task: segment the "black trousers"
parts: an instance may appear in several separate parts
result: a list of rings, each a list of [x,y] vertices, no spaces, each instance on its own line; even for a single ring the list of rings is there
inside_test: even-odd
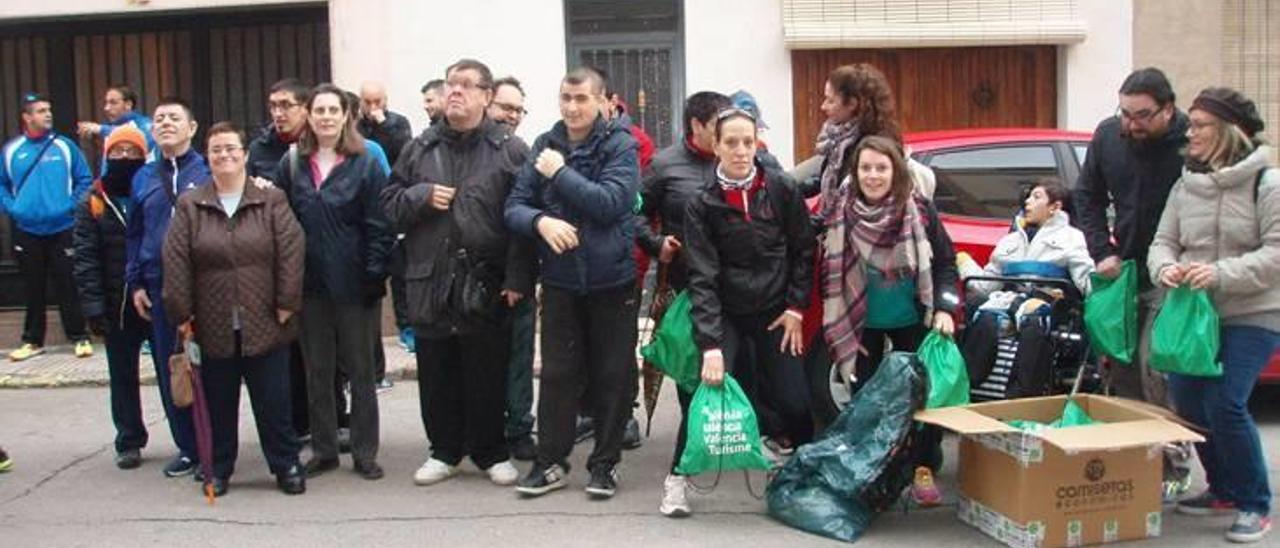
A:
[[[511,331],[508,325],[495,330],[441,338],[417,337],[417,361],[420,373],[419,402],[422,420],[431,445],[432,458],[456,466],[468,452],[478,468],[486,469],[509,458],[504,432],[508,371],[511,349]]]
[[[376,460],[380,440],[378,404],[375,383],[374,358],[374,342],[369,324],[377,318],[378,312],[374,307],[356,303],[340,303],[326,298],[306,297],[301,315],[301,343],[307,368],[309,405],[313,455],[324,460],[338,457],[337,433],[338,421],[334,391],[337,372],[344,373],[350,384],[352,402],[351,431],[352,456],[356,462],[371,462]]]
[[[139,317],[131,304],[125,307],[123,327],[113,321],[105,341],[108,366],[112,420],[116,430],[114,445],[117,452],[145,448],[149,438],[142,414],[139,377],[140,353],[141,343],[151,337],[151,326]]]
[[[229,478],[234,471],[238,448],[239,408],[242,379],[247,387],[261,446],[271,472],[277,475],[284,473],[297,464],[301,445],[292,427],[289,392],[289,346],[282,346],[258,356],[246,357],[241,355],[241,344],[236,340],[236,357],[221,359],[206,359],[200,370],[209,407],[214,445],[213,473],[217,478]]]
[[[43,347],[46,333],[46,292],[51,289],[60,312],[62,323],[66,337],[73,342],[87,339],[86,325],[72,278],[72,231],[68,230],[48,236],[40,236],[21,231],[15,223],[13,233],[14,250],[23,281],[26,307],[22,341]]]
[[[855,368],[857,379],[852,388],[854,393],[860,390],[875,373],[884,356],[886,339],[891,342],[893,351],[915,352],[929,331],[924,325],[918,323],[906,327],[891,329],[882,329],[864,328],[860,342],[867,349],[867,354],[859,355]],[[919,438],[921,445],[921,461],[915,464],[929,467],[935,473],[940,469],[942,462],[942,432],[939,427],[928,425],[915,425],[920,429]]]
[[[588,469],[616,465],[620,460],[625,422],[630,413],[638,376],[636,357],[638,293],[633,283],[618,288],[597,291],[582,295],[560,289],[543,286],[542,364],[538,408],[538,465],[560,464],[567,466],[566,460],[573,447],[575,423],[584,389],[589,396],[595,421],[594,449],[588,459]]]
[[[814,429],[811,416],[809,390],[803,357],[782,352],[780,348],[783,335],[783,329],[768,330],[768,326],[783,312],[779,310],[753,315],[724,315],[724,339],[720,342],[727,373],[732,373],[736,381],[749,372],[750,384],[740,383],[755,411],[763,434],[765,419],[761,411],[762,403],[767,402],[767,407],[778,422],[775,431],[766,433],[773,436],[786,436],[796,446],[812,441]],[[685,448],[689,407],[693,395],[677,392],[682,414],[672,462],[673,472]]]

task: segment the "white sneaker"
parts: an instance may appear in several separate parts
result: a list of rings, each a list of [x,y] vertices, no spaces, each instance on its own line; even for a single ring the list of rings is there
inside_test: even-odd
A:
[[[491,482],[500,486],[507,486],[515,484],[519,477],[519,472],[510,460],[507,460],[490,466],[486,471]]]
[[[434,484],[449,479],[457,474],[457,470],[455,466],[451,466],[433,458],[426,461],[414,474],[414,484],[424,486]]]
[[[687,498],[687,481],[685,476],[669,474],[664,481],[664,495],[660,507],[660,512],[666,517],[686,517],[691,515],[691,510]]]

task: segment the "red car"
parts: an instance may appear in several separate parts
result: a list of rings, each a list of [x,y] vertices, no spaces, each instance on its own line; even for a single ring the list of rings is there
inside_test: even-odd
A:
[[[939,131],[908,134],[905,139],[913,158],[932,168],[937,178],[934,200],[957,251],[966,251],[984,265],[997,241],[1009,231],[1012,217],[1020,206],[1020,198],[1037,178],[1056,175],[1072,188],[1078,177],[1091,137],[1091,133],[1045,129],[1015,128],[994,128]],[[1260,377],[1263,383],[1280,383],[1280,352],[1276,352]]]

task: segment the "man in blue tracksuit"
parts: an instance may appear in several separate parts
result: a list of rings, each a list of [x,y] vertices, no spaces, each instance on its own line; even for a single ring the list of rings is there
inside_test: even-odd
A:
[[[82,137],[102,137],[104,144],[110,134],[117,128],[125,126],[137,127],[146,138],[147,149],[145,153],[148,160],[161,159],[152,136],[152,120],[138,111],[141,107],[137,93],[126,85],[114,85],[105,92],[103,100],[103,112],[107,119],[100,123],[82,121],[77,124],[77,134]],[[100,175],[106,175],[106,159],[104,153],[101,164]]]
[[[134,176],[131,192],[133,205],[126,228],[127,262],[125,276],[133,305],[140,316],[151,321],[153,330],[153,358],[162,399],[172,436],[180,452],[163,470],[167,477],[183,476],[194,472],[197,457],[190,409],[174,408],[169,382],[168,359],[175,349],[177,326],[171,324],[165,314],[164,307],[159,305],[162,292],[162,249],[175,204],[179,195],[210,180],[211,176],[204,158],[190,146],[198,126],[189,107],[182,99],[170,98],[161,101],[154,110],[153,135],[162,157],[145,165]]]
[[[23,134],[11,140],[0,149],[0,211],[10,216],[14,223],[13,243],[24,284],[26,311],[21,347],[9,354],[12,361],[22,361],[42,354],[45,334],[46,285],[52,283],[66,337],[76,343],[75,353],[79,357],[92,356],[92,347],[87,336],[84,320],[71,278],[72,229],[74,225],[74,209],[92,183],[92,173],[74,141],[54,133],[51,103],[40,94],[28,93],[20,98]]]

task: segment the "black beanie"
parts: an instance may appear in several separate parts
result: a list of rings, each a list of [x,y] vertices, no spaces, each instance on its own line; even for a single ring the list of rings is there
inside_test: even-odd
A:
[[[1250,139],[1264,129],[1265,124],[1260,115],[1255,103],[1236,90],[1224,87],[1212,87],[1202,90],[1192,103],[1191,110],[1200,109],[1216,116],[1231,124],[1239,126]]]

